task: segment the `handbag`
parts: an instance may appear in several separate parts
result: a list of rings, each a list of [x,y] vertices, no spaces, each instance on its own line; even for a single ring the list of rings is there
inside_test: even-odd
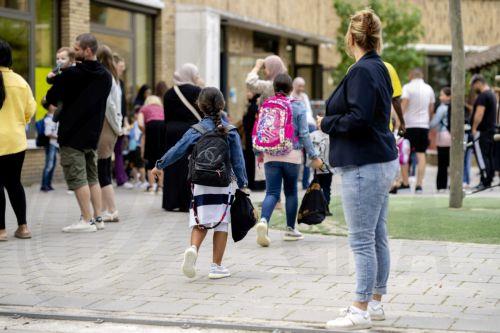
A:
[[[438,132],[436,144],[439,147],[450,147],[451,145],[452,140],[450,132],[446,129]]]
[[[318,179],[315,172],[314,178],[308,188],[304,196],[298,212],[298,218],[297,220],[299,224],[315,225],[323,222],[326,217],[327,209],[328,209],[326,200],[325,198]]]
[[[249,230],[253,228],[256,223],[258,218],[257,213],[249,197],[249,195],[241,190],[237,189],[235,193],[235,199],[231,206],[231,225],[232,237],[235,243],[241,240],[245,237]]]
[[[177,85],[173,85],[175,86],[173,87],[175,92],[184,105],[187,107],[199,122],[202,118],[196,109],[185,97],[182,93],[180,89]]]

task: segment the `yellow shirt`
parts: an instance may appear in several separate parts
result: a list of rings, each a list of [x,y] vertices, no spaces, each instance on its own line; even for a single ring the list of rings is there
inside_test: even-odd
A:
[[[393,66],[389,63],[388,62],[384,62],[390,76],[392,88],[393,88],[393,93],[392,97],[394,98],[399,97],[402,95],[402,86],[398,75],[396,71]],[[354,65],[352,65],[348,68],[347,72],[349,72],[350,68]]]
[[[398,75],[396,71],[393,66],[389,63],[388,62],[384,62],[385,65],[389,73],[393,90],[393,98],[400,97],[402,94],[402,88],[400,80]]]
[[[33,116],[36,110],[36,103],[29,85],[22,77],[6,67],[0,67],[0,72],[2,73],[6,96],[3,106],[0,110],[0,156],[18,153],[27,149],[27,142],[25,129],[27,124]]]

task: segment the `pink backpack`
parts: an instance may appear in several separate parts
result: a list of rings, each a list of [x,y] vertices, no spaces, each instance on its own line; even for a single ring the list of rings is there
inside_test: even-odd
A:
[[[267,98],[259,109],[258,118],[254,126],[252,136],[253,146],[255,150],[275,156],[288,154],[293,148],[294,134],[294,129],[292,115],[292,110],[290,101],[285,95],[278,95]]]

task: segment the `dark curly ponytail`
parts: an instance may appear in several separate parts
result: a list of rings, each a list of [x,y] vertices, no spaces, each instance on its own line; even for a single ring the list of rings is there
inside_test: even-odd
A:
[[[221,116],[222,118],[222,111],[225,106],[225,101],[223,96],[219,89],[212,87],[206,87],[201,91],[197,101],[198,106],[205,116],[213,120],[216,127],[217,132],[222,135],[227,135],[227,130],[225,126],[223,126]]]
[[[12,51],[10,45],[5,41],[1,39],[0,40],[0,66],[10,68],[12,65]],[[0,71],[0,109],[2,108],[6,98],[6,91],[3,78],[3,75]]]

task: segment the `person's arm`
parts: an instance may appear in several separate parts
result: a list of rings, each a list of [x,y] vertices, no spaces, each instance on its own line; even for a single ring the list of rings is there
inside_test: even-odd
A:
[[[246,80],[246,84],[248,88],[252,93],[257,94],[262,94],[269,86],[272,82],[260,79],[258,73],[262,67],[264,63],[264,59],[257,59],[256,63],[254,67],[248,74]]]
[[[37,104],[33,96],[30,86],[26,83],[26,99],[25,97],[26,104],[24,110],[24,114],[26,123],[30,123],[29,122],[34,115],[36,111],[37,107]]]
[[[180,159],[187,153],[190,148],[199,138],[201,136],[200,133],[193,129],[189,129],[177,143],[170,149],[165,153],[161,159],[156,162],[156,168],[161,170],[172,164],[176,162]]]
[[[229,133],[228,137],[230,148],[231,165],[237,180],[238,187],[241,189],[247,187],[248,183],[244,159],[240,137],[237,133]]]
[[[428,109],[429,119],[432,119],[434,113],[435,107],[435,106],[434,102],[433,102],[429,104]]]
[[[430,128],[434,128],[438,126],[442,121],[442,120],[446,114],[447,106],[441,104],[438,108],[435,114],[430,122]]]
[[[142,111],[143,110],[140,110],[138,116],[138,125],[140,129],[144,134],[145,132],[145,128],[144,115]]]
[[[314,159],[318,157],[318,153],[314,147],[312,143],[309,131],[306,112],[304,104],[304,112],[298,111],[298,117],[297,115],[298,125],[297,123],[298,129],[298,135],[299,141],[304,147],[309,158]],[[301,106],[296,104],[300,104],[304,102],[294,102],[291,107],[296,107],[300,108]]]
[[[321,123],[321,130],[331,135],[340,134],[345,134],[355,132],[361,132],[369,128],[373,120],[374,114],[374,110],[376,99],[376,90],[374,81],[366,68],[352,68],[348,75],[350,76],[346,82],[347,98],[347,110],[340,110],[342,114],[337,114],[325,116]]]
[[[483,105],[478,105],[475,112],[473,121],[472,122],[472,134],[475,138],[477,131],[477,129],[479,125],[482,121],[484,116],[485,110],[485,106]]]
[[[400,97],[396,97],[392,98],[392,105],[394,109],[395,113],[397,117],[397,125],[399,130],[398,132],[400,136],[404,135],[406,131],[406,127],[404,118],[403,113]]]

